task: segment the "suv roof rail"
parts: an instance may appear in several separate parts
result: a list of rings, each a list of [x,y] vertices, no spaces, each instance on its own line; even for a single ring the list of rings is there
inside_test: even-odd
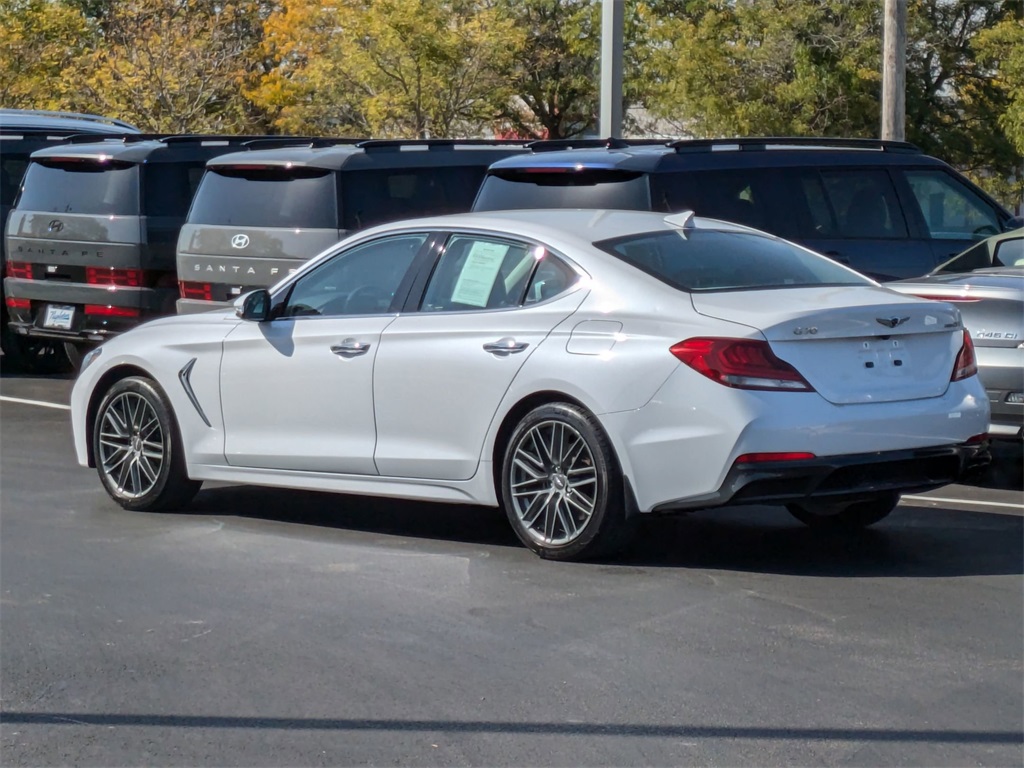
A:
[[[356,142],[357,147],[366,150],[399,150],[403,147],[410,146],[424,146],[431,150],[440,149],[448,149],[458,146],[516,146],[527,147],[531,140],[483,139],[372,139]]]
[[[165,138],[168,134],[138,133],[112,134],[100,134],[81,133],[77,134],[73,134],[67,137],[67,143],[71,144],[94,143],[103,143],[107,141],[112,141],[126,143],[132,143],[144,141],[160,140]]]
[[[341,145],[348,145],[357,144],[366,140],[361,138],[335,137],[336,138],[303,136],[267,136],[269,137],[255,138],[242,143],[245,148],[251,150],[258,150],[288,147],[299,147],[320,148]]]
[[[248,135],[204,134],[164,134],[160,140],[166,144],[179,144],[194,143],[215,142],[227,144],[243,144],[246,142],[266,138],[266,136]]]
[[[133,132],[138,130],[137,127],[119,119],[88,113],[66,112],[53,110],[0,108],[0,115],[16,115],[27,114],[44,117],[67,118],[107,124],[123,128]]]
[[[668,142],[666,139],[626,139],[613,137],[605,138],[583,138],[549,139],[534,140],[526,146],[535,152],[543,152],[570,149],[594,148],[623,149],[635,146],[651,146],[655,145],[666,146]]]
[[[858,138],[802,137],[750,137],[703,139],[690,139],[671,142],[667,145],[680,153],[712,151],[716,147],[736,147],[741,151],[762,151],[772,147],[825,147],[859,149],[871,149],[899,153],[916,154],[921,152],[920,148],[908,142]]]

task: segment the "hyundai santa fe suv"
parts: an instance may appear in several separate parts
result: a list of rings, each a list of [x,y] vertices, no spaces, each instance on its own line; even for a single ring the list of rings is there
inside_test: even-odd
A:
[[[138,134],[139,130],[126,122],[96,115],[38,110],[0,109],[0,227],[4,226],[21,184],[31,154],[38,150],[69,142],[71,136],[91,135],[98,139],[106,136]],[[30,337],[14,333],[9,326],[8,302],[0,304],[0,345],[3,351],[3,366],[5,370],[19,369],[37,373],[50,373],[64,370],[70,365],[62,344],[48,339]],[[0,235],[0,274],[7,275],[5,238]],[[25,305],[23,300],[9,299],[15,305]]]
[[[6,233],[9,263],[4,285],[12,330],[31,338],[63,342],[71,361],[77,364],[86,349],[149,318],[174,313],[177,290],[175,243],[207,160],[237,148],[250,137],[136,135],[101,141],[93,137],[33,153],[21,190],[11,212]]]
[[[525,143],[489,140],[322,140],[308,141],[269,140],[252,142],[245,150],[210,159],[177,242],[177,265],[180,282],[179,314],[219,308],[247,291],[275,283],[318,253],[356,230],[413,216],[467,212],[490,164],[525,151]]]

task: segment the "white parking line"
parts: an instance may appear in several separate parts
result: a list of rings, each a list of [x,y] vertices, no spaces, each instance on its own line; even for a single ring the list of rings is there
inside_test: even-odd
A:
[[[998,502],[964,499],[956,499],[927,496],[908,495],[902,497],[902,501],[925,501],[929,502],[959,504],[996,507],[1024,510],[1024,504],[1015,504],[1002,502]]]
[[[0,401],[17,403],[62,410],[70,410],[70,406],[66,405],[41,401],[31,400],[5,396],[0,396]]]

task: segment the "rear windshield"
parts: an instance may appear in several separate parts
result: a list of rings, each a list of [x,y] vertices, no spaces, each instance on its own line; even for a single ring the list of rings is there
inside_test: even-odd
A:
[[[694,292],[828,285],[871,285],[871,281],[828,260],[780,240],[756,234],[708,230],[650,232],[597,242],[595,246],[617,257],[677,289]]]
[[[638,172],[603,169],[588,169],[581,171],[570,169],[503,169],[490,172],[484,181],[473,207],[474,211],[550,208],[578,208],[650,210],[651,204],[647,176]]]
[[[469,212],[487,166],[405,168],[341,172],[342,200],[342,220],[345,229],[352,230],[412,217]]]
[[[135,164],[110,161],[76,160],[72,161],[60,160],[31,161],[26,172],[24,184],[17,206],[19,210],[98,215],[139,215],[139,168]]]
[[[333,174],[329,170],[316,168],[246,167],[219,167],[208,169],[199,186],[189,214],[189,222],[194,224],[286,228],[338,229],[337,205]]]

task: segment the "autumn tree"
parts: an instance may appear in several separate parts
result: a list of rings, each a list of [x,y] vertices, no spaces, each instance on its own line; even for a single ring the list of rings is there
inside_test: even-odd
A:
[[[265,47],[277,64],[249,94],[253,101],[273,114],[275,126],[284,130],[397,137],[436,137],[473,135],[492,123],[511,91],[500,75],[522,47],[522,36],[510,20],[501,16],[489,4],[467,0],[288,0],[265,24]]]
[[[86,55],[96,40],[96,29],[76,6],[58,0],[0,0],[0,48],[3,52],[3,64],[0,68],[0,106],[11,108],[61,109],[65,107],[63,73]]]
[[[66,102],[71,105],[126,117],[144,129],[162,132],[231,132],[260,129],[259,115],[249,108],[241,91],[251,73],[251,63],[259,40],[252,39],[252,31],[263,29],[258,16],[260,5],[254,2],[216,2],[212,0],[123,0],[103,6],[103,41],[93,52],[64,71],[64,81],[70,86]]]

